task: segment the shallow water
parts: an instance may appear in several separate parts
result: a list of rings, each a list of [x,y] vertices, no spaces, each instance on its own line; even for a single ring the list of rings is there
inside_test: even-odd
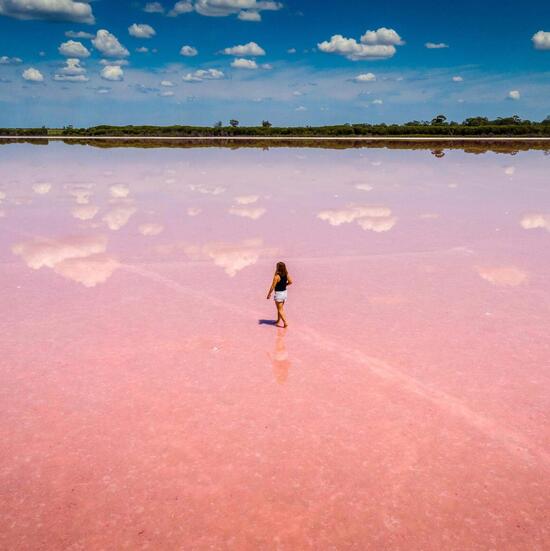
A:
[[[104,149],[55,143],[45,146],[15,144],[0,146],[0,408],[0,547],[8,549],[222,549],[543,549],[550,539],[550,341],[550,158],[540,151],[474,155],[456,149],[439,158],[426,151],[295,149]],[[276,260],[285,259],[294,280],[286,307],[290,325],[286,332],[271,325],[275,308],[265,297]]]

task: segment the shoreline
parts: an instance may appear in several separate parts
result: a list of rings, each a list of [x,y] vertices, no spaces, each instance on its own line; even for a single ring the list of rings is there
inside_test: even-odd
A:
[[[467,141],[471,142],[490,141],[513,142],[546,141],[550,142],[550,137],[466,137],[454,136],[450,137],[436,136],[431,137],[425,136],[420,137],[392,136],[369,137],[365,136],[328,137],[312,136],[269,136],[265,137],[255,136],[234,136],[228,137],[214,136],[125,136],[29,136],[17,135],[19,136],[0,136],[2,140],[36,139],[49,140],[158,140],[166,141],[183,140],[197,141],[202,140],[225,141],[231,140],[236,141],[264,141],[268,140],[277,141],[293,140],[300,141],[412,141],[435,141],[448,142]]]

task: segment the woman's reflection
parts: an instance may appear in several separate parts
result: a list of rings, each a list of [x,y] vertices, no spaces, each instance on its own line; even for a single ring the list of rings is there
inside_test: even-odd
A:
[[[291,363],[288,358],[288,354],[285,341],[286,335],[286,330],[282,328],[278,328],[276,334],[274,350],[273,354],[269,354],[272,364],[273,373],[276,380],[279,384],[284,384],[288,377],[288,373],[291,366]]]

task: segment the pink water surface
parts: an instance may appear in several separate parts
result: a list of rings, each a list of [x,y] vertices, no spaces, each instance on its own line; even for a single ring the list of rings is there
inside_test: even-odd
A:
[[[450,150],[440,159],[425,151],[294,149],[106,149],[58,144],[38,146],[20,144],[0,146],[0,549],[201,549],[548,550],[550,532],[550,158],[539,151],[476,155]],[[295,282],[289,290],[287,331],[271,326],[275,308],[265,297],[276,260],[285,259]]]

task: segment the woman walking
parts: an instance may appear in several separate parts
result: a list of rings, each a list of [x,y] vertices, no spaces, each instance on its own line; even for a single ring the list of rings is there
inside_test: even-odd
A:
[[[274,293],[274,299],[277,310],[277,319],[276,324],[278,327],[281,319],[285,328],[288,326],[284,310],[284,304],[287,297],[287,286],[293,283],[288,273],[286,266],[284,262],[277,262],[276,269],[272,283],[267,295],[268,301],[271,297],[272,293]]]

